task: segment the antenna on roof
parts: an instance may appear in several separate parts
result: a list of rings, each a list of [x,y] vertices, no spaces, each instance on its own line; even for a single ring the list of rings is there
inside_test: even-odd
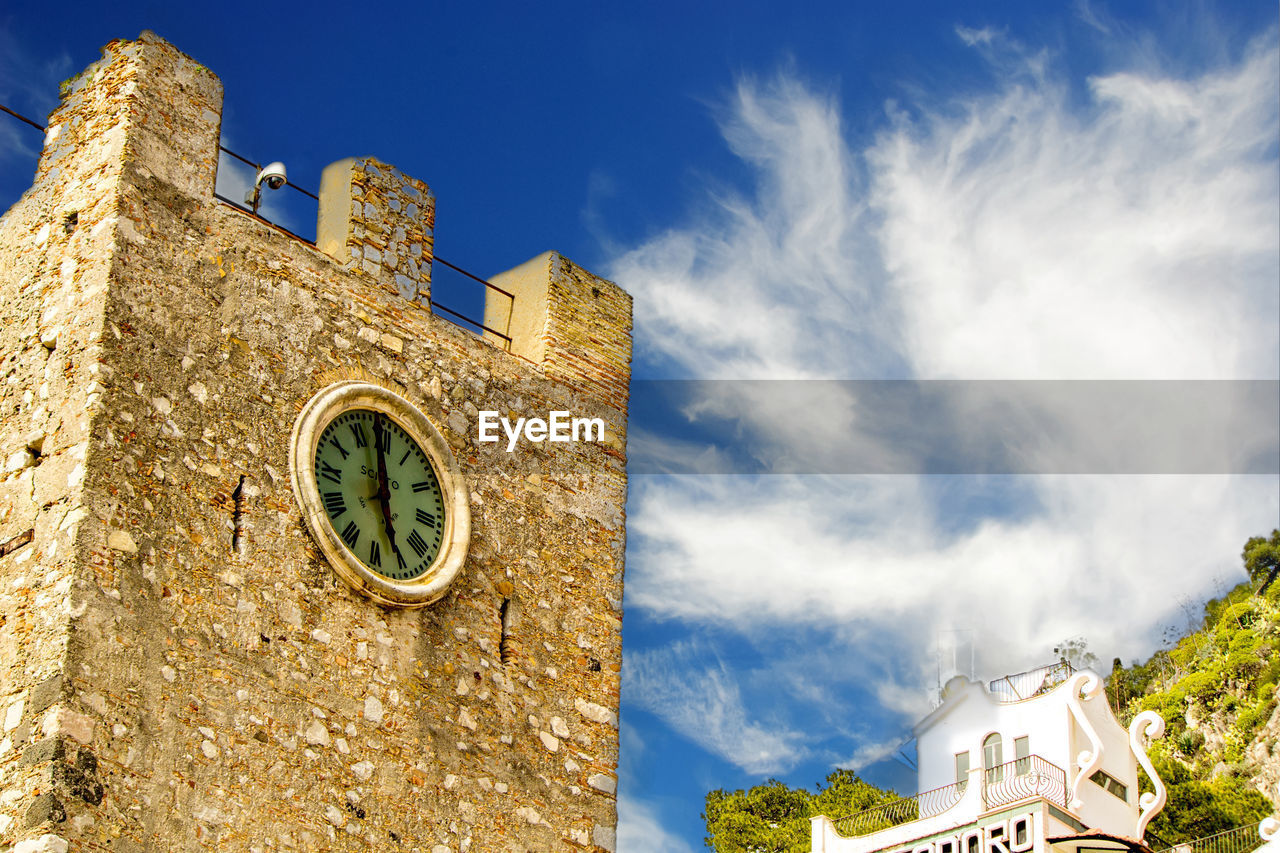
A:
[[[971,681],[975,679],[975,651],[972,629],[938,630],[936,637],[937,687],[937,702],[941,704],[943,688],[951,679],[958,675],[963,675]]]

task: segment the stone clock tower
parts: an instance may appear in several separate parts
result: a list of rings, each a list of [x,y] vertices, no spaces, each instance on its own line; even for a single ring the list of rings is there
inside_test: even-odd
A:
[[[222,93],[216,76],[157,37],[109,44],[102,60],[73,81],[51,120],[33,188],[0,221],[0,327],[4,375],[0,403],[0,851],[367,850],[440,852],[614,849],[630,310],[627,293],[551,252],[493,279],[515,298],[492,292],[485,321],[512,338],[484,340],[431,312],[434,199],[427,185],[368,157],[335,163],[323,174],[317,245],[301,241],[214,198]],[[515,419],[564,412],[603,423],[602,440],[479,442],[479,412]],[[378,435],[359,449],[352,422]]]

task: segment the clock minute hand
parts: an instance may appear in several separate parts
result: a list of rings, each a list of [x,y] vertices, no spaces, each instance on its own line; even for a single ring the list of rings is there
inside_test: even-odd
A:
[[[376,497],[380,505],[385,527],[392,552],[398,557],[400,556],[395,540],[395,536],[389,504],[390,498],[386,465],[382,438],[383,434],[382,419],[381,413],[375,413],[374,424],[373,428],[375,441],[377,464],[378,486]]]

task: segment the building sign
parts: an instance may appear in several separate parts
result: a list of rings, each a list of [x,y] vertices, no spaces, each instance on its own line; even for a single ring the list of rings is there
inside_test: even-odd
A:
[[[952,834],[938,837],[894,851],[894,853],[1025,853],[1034,847],[1034,831],[1035,813],[1028,813],[972,827]]]

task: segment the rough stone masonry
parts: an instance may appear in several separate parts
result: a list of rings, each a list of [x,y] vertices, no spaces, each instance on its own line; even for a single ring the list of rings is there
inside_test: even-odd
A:
[[[369,157],[341,161],[323,176],[317,247],[300,241],[213,197],[223,96],[216,76],[152,34],[107,45],[102,59],[70,83],[51,119],[33,187],[0,221],[0,336],[4,375],[0,398],[0,851],[322,850],[513,851],[614,848],[631,303],[627,293],[551,252],[496,278],[515,299],[493,292],[485,322],[513,338],[478,337],[432,314],[429,290],[435,201],[427,185]],[[353,377],[390,387],[426,413],[446,437],[468,485],[473,527],[467,564],[445,598],[418,611],[379,607],[336,578],[306,531],[290,486],[287,442],[304,402],[328,383]],[[480,409],[517,417],[560,409],[605,421],[605,442],[499,444],[476,441]]]

